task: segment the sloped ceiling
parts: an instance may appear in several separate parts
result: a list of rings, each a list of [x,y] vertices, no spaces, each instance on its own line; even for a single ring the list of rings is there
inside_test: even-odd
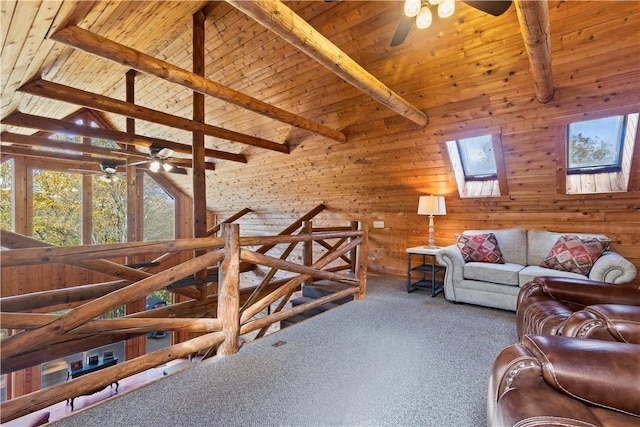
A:
[[[2,1],[2,118],[16,111],[60,119],[78,110],[77,106],[20,93],[19,87],[36,77],[121,100],[125,100],[125,74],[128,68],[52,41],[47,37],[67,25],[72,24],[187,70],[192,69],[192,15],[206,6],[206,78],[282,109],[346,133],[363,123],[353,123],[353,109],[369,111],[368,119],[406,120],[377,103],[283,40],[225,2],[170,1],[152,2],[68,1]],[[389,43],[402,10],[402,2],[315,2],[286,2],[293,10],[373,75],[422,111],[465,98],[465,87],[490,79],[498,86],[525,73],[527,65],[514,6],[500,17],[492,17],[459,2],[455,17],[438,21],[427,31],[413,30],[403,45],[391,49]],[[206,100],[206,123],[294,147],[302,141],[320,137],[209,96]],[[192,116],[192,91],[140,72],[135,79],[135,104],[186,118]],[[190,144],[190,132],[138,120],[135,133]],[[258,149],[207,136],[206,147],[250,156]],[[513,61],[492,62],[496,39],[513,52]],[[105,118],[117,129],[125,130],[125,117],[104,113]],[[9,127],[12,132],[30,133],[34,131]]]

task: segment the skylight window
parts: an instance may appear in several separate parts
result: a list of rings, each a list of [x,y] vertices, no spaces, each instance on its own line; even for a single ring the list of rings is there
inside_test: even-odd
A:
[[[494,152],[492,135],[483,135],[480,136],[456,140],[457,147],[461,160],[465,178],[466,181],[479,180],[489,180],[496,179],[497,175],[497,170]]]
[[[474,136],[446,141],[445,145],[460,198],[497,197],[508,195],[508,189],[502,149],[501,137],[499,133]]]
[[[617,172],[621,171],[622,151],[627,120],[625,115],[620,115],[592,120],[571,123],[568,127],[567,144],[567,174],[575,174]]]
[[[590,194],[633,191],[637,191],[640,185],[637,172],[640,155],[636,150],[639,140],[637,132],[639,115],[637,111],[629,114],[618,115],[571,123],[566,126],[566,140],[559,141],[560,165],[565,165],[557,169],[557,177],[560,188],[565,187],[565,194]]]

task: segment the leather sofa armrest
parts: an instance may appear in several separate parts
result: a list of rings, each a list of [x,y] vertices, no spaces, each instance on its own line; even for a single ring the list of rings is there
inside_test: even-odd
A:
[[[524,299],[532,295],[539,295],[543,294],[553,299],[579,305],[586,306],[601,304],[611,304],[640,305],[640,291],[635,285],[615,284],[584,279],[569,278],[546,276],[541,276],[526,284],[522,287],[518,299],[518,305]]]
[[[487,425],[491,427],[517,426],[560,426],[564,427],[594,425],[599,425],[598,420],[586,406],[580,401],[559,393],[545,382],[542,373],[542,364],[527,348],[520,344],[515,344],[504,349],[495,359],[489,380],[487,407]]]
[[[596,260],[589,274],[589,279],[593,280],[619,284],[626,283],[633,281],[637,274],[637,268],[629,261],[616,252],[606,251],[603,255]]]
[[[521,339],[521,345],[529,351],[541,364],[543,377],[546,383],[560,393],[576,398],[587,404],[612,409],[635,416],[640,416],[640,349],[640,345],[626,343],[553,336],[533,336],[527,335]]]
[[[566,321],[561,332],[563,336],[625,342],[629,343],[640,344],[640,306],[636,306],[615,304],[600,304],[587,307],[583,310],[573,313]]]

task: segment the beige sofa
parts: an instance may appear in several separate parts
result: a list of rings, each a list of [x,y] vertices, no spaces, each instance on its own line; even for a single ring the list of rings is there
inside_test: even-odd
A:
[[[450,301],[468,303],[515,311],[520,287],[539,276],[550,276],[588,279],[612,283],[628,283],[636,277],[637,269],[632,263],[613,251],[605,251],[595,262],[588,275],[541,267],[539,266],[559,238],[566,233],[552,232],[544,230],[518,228],[487,230],[467,230],[463,234],[472,235],[494,233],[504,260],[504,264],[481,262],[465,262],[458,246],[454,244],[443,248],[437,254],[437,261],[446,268],[444,280],[444,290],[445,298]],[[603,235],[580,233],[580,237],[590,237],[607,238]]]

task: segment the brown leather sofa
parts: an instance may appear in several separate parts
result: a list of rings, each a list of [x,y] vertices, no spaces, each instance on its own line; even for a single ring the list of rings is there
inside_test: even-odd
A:
[[[505,348],[495,360],[489,382],[487,413],[488,426],[504,427],[511,426],[527,427],[540,426],[574,426],[578,427],[597,426],[608,427],[619,426],[640,426],[640,345],[619,342],[551,336],[531,336],[527,335],[517,344]]]
[[[633,343],[640,344],[640,288],[627,284],[614,284],[588,280],[557,277],[538,277],[522,287],[519,293],[516,314],[516,326],[518,338],[528,335],[557,335]]]

